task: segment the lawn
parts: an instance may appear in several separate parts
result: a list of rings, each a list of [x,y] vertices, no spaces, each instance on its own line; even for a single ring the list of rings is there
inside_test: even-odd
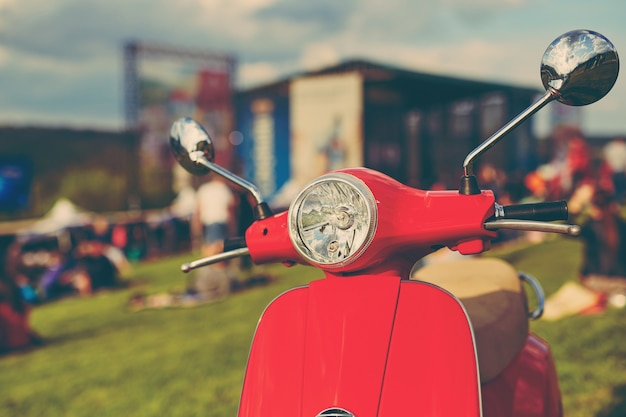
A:
[[[32,324],[47,340],[44,346],[28,351],[0,357],[0,416],[234,416],[236,412],[246,358],[256,323],[266,304],[282,291],[322,276],[313,268],[273,266],[264,271],[276,277],[273,283],[233,294],[222,301],[189,308],[174,308],[133,312],[128,307],[128,301],[135,292],[154,292],[183,290],[187,277],[178,271],[180,263],[190,259],[187,255],[136,265],[127,278],[129,285],[124,289],[101,293],[89,298],[70,298],[34,308]],[[531,328],[552,344],[558,368],[567,416],[618,417],[626,414],[626,309],[608,311],[601,315],[568,318],[555,322],[534,322]],[[508,259],[520,269],[539,278],[548,293],[555,292],[566,280],[575,279],[580,257],[579,241],[557,238],[539,245],[501,248],[489,254]]]

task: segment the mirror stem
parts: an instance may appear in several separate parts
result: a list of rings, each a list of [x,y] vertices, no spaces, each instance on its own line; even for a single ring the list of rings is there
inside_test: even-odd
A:
[[[253,209],[255,217],[255,220],[260,220],[272,215],[272,212],[262,196],[260,190],[255,185],[244,179],[237,176],[229,171],[214,163],[209,161],[203,157],[203,152],[193,152],[189,154],[191,160],[196,163],[203,165],[216,174],[244,189],[250,193],[255,201],[256,205]]]
[[[464,173],[465,176],[473,175],[473,161],[493,146],[507,134],[538,111],[551,101],[558,97],[558,91],[549,88],[543,96],[525,110],[496,132],[481,144],[468,154],[463,163]]]

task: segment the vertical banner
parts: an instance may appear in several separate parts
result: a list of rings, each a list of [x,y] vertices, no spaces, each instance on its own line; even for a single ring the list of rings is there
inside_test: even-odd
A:
[[[238,100],[237,107],[237,125],[241,132],[243,139],[240,145],[236,149],[243,164],[243,176],[256,185],[266,198],[272,199],[274,195],[289,179],[290,166],[289,153],[290,148],[289,139],[289,110],[288,99],[284,97],[272,96],[274,97],[256,97]]]
[[[363,104],[363,81],[361,75],[356,72],[338,74],[305,77],[296,79],[290,84],[291,167],[291,177],[292,189],[299,189],[313,179],[329,171],[341,168],[363,166],[363,137],[362,126]]]

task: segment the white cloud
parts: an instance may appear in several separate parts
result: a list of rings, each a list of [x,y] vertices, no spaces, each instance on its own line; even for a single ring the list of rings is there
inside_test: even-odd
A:
[[[390,0],[382,3],[375,0],[318,0],[302,3],[289,0],[135,0],[96,0],[86,3],[80,0],[0,0],[0,67],[8,85],[4,84],[0,103],[17,103],[24,109],[31,107],[41,118],[45,112],[41,106],[54,102],[74,102],[78,94],[72,86],[80,79],[82,88],[93,87],[84,98],[97,104],[106,95],[113,110],[122,97],[116,99],[110,91],[121,86],[123,73],[121,47],[123,42],[130,39],[186,48],[235,54],[238,64],[238,86],[247,87],[275,81],[290,74],[329,65],[352,58],[362,58],[419,71],[540,88],[539,63],[543,52],[554,35],[577,26],[589,26],[602,31],[614,30],[616,46],[624,39],[619,12],[608,14],[595,7],[582,14],[537,0],[441,0],[433,3],[422,0]],[[603,105],[613,107],[612,100],[626,96],[626,92],[616,86],[616,91],[611,93]],[[622,0],[609,0],[604,8],[625,8]],[[613,118],[613,125],[624,126],[619,116]],[[85,102],[75,112],[88,107]],[[529,30],[528,21],[537,26]],[[554,16],[542,20],[537,16]],[[32,86],[33,93],[24,94]]]
[[[199,4],[202,11],[194,16],[190,16],[190,21],[199,26],[205,28],[207,33],[219,33],[225,38],[237,39],[256,43],[260,41],[258,36],[262,29],[253,18],[254,13],[263,8],[270,6],[278,0],[200,0]],[[186,0],[192,3],[195,0]]]
[[[3,11],[8,7],[13,5],[18,2],[15,0],[0,0],[0,11]]]
[[[335,47],[328,43],[313,43],[305,47],[300,58],[299,63],[302,68],[306,70],[314,70],[337,64],[340,60],[340,56]]]
[[[246,14],[276,3],[276,0],[200,0],[200,4],[208,11],[215,12],[229,12],[229,14]]]
[[[440,0],[442,4],[448,7],[456,8],[463,6],[471,7],[479,9],[485,8],[504,7],[513,6],[515,7],[530,3],[533,1],[531,0],[472,0],[470,3],[466,0]]]
[[[476,38],[448,44],[416,45],[405,43],[371,43],[363,44],[358,42],[341,44],[342,59],[357,57],[361,57],[421,72],[447,75],[466,78],[497,82],[509,82],[534,85],[539,81],[539,64],[537,51],[532,51],[533,46],[514,45],[509,42],[502,43],[494,42],[489,42]]]
[[[239,86],[244,88],[269,82],[276,81],[282,72],[274,65],[268,62],[254,62],[256,63],[241,64],[238,69],[237,77]]]

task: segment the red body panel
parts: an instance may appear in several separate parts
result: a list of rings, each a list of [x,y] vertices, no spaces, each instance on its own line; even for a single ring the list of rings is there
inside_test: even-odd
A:
[[[331,277],[285,293],[269,305],[259,324],[251,350],[240,405],[239,416],[315,416],[326,408],[341,407],[359,416],[435,415],[476,417],[480,415],[480,394],[473,339],[465,312],[456,299],[444,291],[429,284],[412,281],[402,281],[397,277],[361,276],[346,278]]]
[[[483,417],[559,417],[563,415],[560,391],[554,361],[547,343],[534,334],[530,334],[523,348],[518,355],[506,369],[494,380],[484,385],[482,390],[483,402]]]

